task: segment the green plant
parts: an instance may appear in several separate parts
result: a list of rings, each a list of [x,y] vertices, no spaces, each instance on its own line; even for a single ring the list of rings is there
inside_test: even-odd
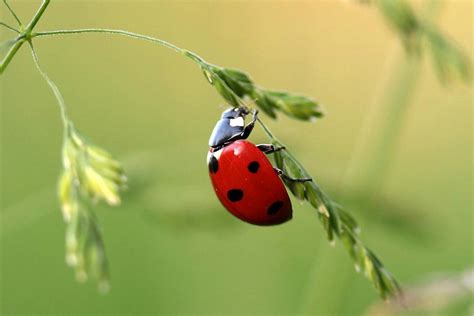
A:
[[[364,124],[365,131],[361,132],[353,157],[347,173],[345,186],[351,188],[357,199],[368,192],[371,196],[362,196],[362,200],[368,198],[369,202],[376,195],[383,183],[401,131],[408,110],[419,78],[422,58],[427,54],[431,58],[439,81],[444,84],[452,83],[458,80],[468,84],[471,80],[472,75],[471,71],[472,67],[468,56],[451,40],[442,34],[433,22],[440,10],[443,1],[429,0],[423,1],[422,13],[417,13],[406,0],[376,0],[370,1],[356,0],[361,3],[370,3],[378,9],[386,21],[397,33],[409,58],[406,60],[405,56],[401,56],[386,75],[391,77],[381,96],[372,109],[374,113],[367,115]],[[376,130],[377,132],[370,135],[369,130]]]
[[[125,186],[126,179],[120,164],[108,153],[85,139],[73,125],[66,111],[65,103],[56,85],[41,68],[33,43],[37,38],[72,34],[101,33],[121,35],[152,42],[171,49],[189,58],[198,65],[209,82],[231,106],[244,106],[252,99],[258,107],[272,118],[276,117],[277,113],[282,113],[290,117],[302,120],[313,120],[322,116],[318,103],[310,98],[285,92],[272,91],[256,85],[248,75],[240,71],[217,66],[209,63],[194,53],[159,39],[122,30],[102,29],[87,29],[34,32],[34,28],[49,4],[49,0],[44,1],[30,23],[25,27],[5,0],[5,5],[20,25],[18,29],[1,22],[1,25],[17,33],[15,38],[2,44],[2,49],[8,49],[0,65],[0,73],[3,73],[21,46],[26,43],[30,46],[34,61],[39,71],[52,90],[58,102],[64,126],[63,161],[63,169],[59,182],[59,198],[66,225],[66,255],[67,263],[75,268],[77,279],[82,282],[90,273],[98,278],[101,289],[106,290],[108,286],[108,271],[107,260],[99,224],[92,209],[94,202],[102,200],[111,205],[117,205],[120,201],[119,191]],[[350,214],[345,211],[325,194],[314,181],[303,183],[286,183],[287,187],[297,199],[308,201],[315,210],[326,232],[328,240],[332,242],[338,239],[342,242],[355,262],[356,268],[363,270],[382,298],[399,293],[400,289],[397,282],[371,250],[366,247],[359,237],[357,224]],[[306,170],[288,150],[282,150],[275,155],[276,164],[291,176],[301,178],[311,177]],[[263,122],[258,121],[275,146],[284,146],[269,130]]]
[[[67,115],[64,101],[57,87],[40,67],[38,57],[32,43],[29,42],[34,62],[38,70],[55,94],[61,111],[64,128],[64,136],[62,154],[63,170],[58,183],[58,193],[64,220],[66,224],[66,263],[75,269],[77,281],[83,281],[87,279],[89,270],[99,281],[99,288],[103,291],[107,291],[109,284],[109,276],[107,259],[100,226],[89,204],[90,201],[102,200],[111,206],[120,204],[119,190],[123,188],[126,182],[126,178],[119,162],[113,159],[111,155],[99,147],[93,145],[84,138],[74,127]]]
[[[424,50],[427,50],[431,57],[440,81],[447,83],[459,78],[461,81],[469,81],[471,77],[471,67],[469,59],[457,46],[453,41],[444,36],[436,26],[431,22],[429,17],[440,3],[440,1],[427,1],[426,16],[417,14],[407,1],[403,0],[399,0],[395,1],[391,0],[356,0],[362,3],[373,3],[379,10],[387,22],[398,34],[407,52],[414,58],[421,57]]]

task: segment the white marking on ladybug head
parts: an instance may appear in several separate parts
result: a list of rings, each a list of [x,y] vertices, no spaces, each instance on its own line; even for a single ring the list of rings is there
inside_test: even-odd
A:
[[[243,117],[236,117],[238,118],[230,119],[230,126],[233,127],[243,127],[244,125],[244,121]]]

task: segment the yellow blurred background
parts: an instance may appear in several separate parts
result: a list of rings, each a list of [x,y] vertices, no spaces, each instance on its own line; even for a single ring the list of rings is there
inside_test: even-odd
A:
[[[379,299],[366,278],[354,272],[353,264],[340,243],[331,248],[311,206],[294,202],[294,219],[287,224],[265,229],[240,222],[225,211],[212,191],[205,163],[209,135],[224,106],[224,101],[206,81],[198,67],[187,59],[161,46],[117,36],[88,34],[34,39],[42,66],[60,88],[74,123],[88,138],[119,156],[130,176],[130,185],[121,207],[113,209],[100,205],[94,208],[102,224],[111,267],[112,287],[109,294],[100,296],[93,281],[78,285],[64,261],[64,226],[54,190],[61,166],[62,128],[56,101],[35,68],[26,44],[0,78],[1,122],[0,315],[46,314],[90,315],[161,314],[346,315],[365,314]],[[329,194],[341,202],[362,224],[362,237],[405,287],[421,284],[436,275],[454,275],[473,265],[472,176],[472,84],[441,85],[428,58],[424,58],[389,167],[377,195],[383,197],[369,208],[349,197],[348,169],[357,151],[363,129],[374,123],[369,114],[382,102],[398,67],[407,67],[407,58],[399,39],[375,8],[348,1],[313,1],[53,1],[35,30],[47,30],[95,27],[123,29],[164,39],[196,53],[214,64],[244,70],[263,87],[301,93],[318,99],[327,115],[315,123],[305,123],[280,116],[276,122],[262,115],[279,139],[285,143]],[[443,1],[436,24],[472,58],[473,22],[472,1]],[[435,310],[442,315],[461,315],[473,310],[469,296]],[[21,18],[27,22],[38,7],[40,1],[10,1]],[[256,144],[268,141],[258,129],[251,138]],[[1,20],[14,23],[2,6]],[[1,28],[2,41],[12,35]],[[415,314],[424,312],[404,310],[402,314]]]

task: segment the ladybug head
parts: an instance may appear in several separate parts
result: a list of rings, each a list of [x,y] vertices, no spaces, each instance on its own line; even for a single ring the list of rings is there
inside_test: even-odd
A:
[[[217,123],[210,137],[209,142],[209,146],[213,148],[220,148],[233,141],[234,140],[238,139],[241,134],[242,136],[245,126],[245,118],[250,112],[248,108],[244,107],[237,107],[225,110],[222,114],[220,119]]]
[[[243,118],[250,113],[249,109],[245,107],[234,107],[236,108],[231,108],[224,111],[221,116],[221,119],[233,119],[241,117]]]

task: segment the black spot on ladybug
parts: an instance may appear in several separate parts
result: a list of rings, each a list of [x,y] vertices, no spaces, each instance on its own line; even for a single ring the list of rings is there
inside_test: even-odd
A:
[[[252,173],[257,173],[257,172],[259,168],[259,163],[256,161],[252,161],[248,166],[248,170]]]
[[[276,201],[278,202],[274,202],[269,208],[268,206],[267,213],[269,215],[273,215],[277,213],[282,207],[284,203],[281,201]]]
[[[227,194],[228,199],[232,202],[236,202],[241,200],[243,197],[243,191],[239,189],[232,189],[228,191]]]
[[[218,161],[214,155],[212,155],[210,159],[208,164],[209,168],[209,172],[211,173],[215,173],[217,172],[219,168],[219,164]]]

